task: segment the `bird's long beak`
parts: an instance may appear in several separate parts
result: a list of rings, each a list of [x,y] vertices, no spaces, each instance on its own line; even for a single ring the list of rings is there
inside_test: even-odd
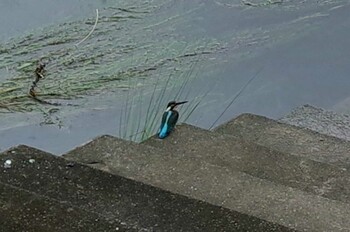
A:
[[[179,105],[187,103],[189,101],[183,101],[181,102],[176,102],[175,104],[176,106]]]

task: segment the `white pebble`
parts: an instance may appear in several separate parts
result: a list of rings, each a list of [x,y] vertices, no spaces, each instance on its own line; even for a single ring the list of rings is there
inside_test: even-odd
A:
[[[10,160],[6,160],[4,163],[4,168],[11,168],[12,161]]]

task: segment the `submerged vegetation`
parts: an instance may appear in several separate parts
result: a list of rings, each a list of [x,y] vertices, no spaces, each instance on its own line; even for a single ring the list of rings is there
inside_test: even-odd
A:
[[[0,70],[7,73],[8,78],[0,83],[0,112],[37,111],[46,107],[31,98],[28,93],[32,81],[35,77],[34,69],[39,61],[46,64],[47,74],[44,80],[38,85],[36,94],[38,98],[58,102],[71,101],[85,95],[98,94],[102,92],[133,88],[130,84],[130,78],[147,79],[144,84],[150,84],[156,75],[168,75],[163,67],[170,66],[182,70],[193,61],[194,57],[215,52],[223,47],[219,44],[212,40],[202,40],[190,42],[171,37],[166,31],[152,31],[156,24],[150,20],[146,23],[149,15],[163,5],[136,4],[123,7],[111,7],[101,10],[97,25],[94,17],[86,21],[75,21],[37,31],[22,38],[14,40],[0,46]],[[81,38],[91,29],[92,25],[96,26],[91,36],[85,40]],[[181,19],[180,15],[174,18],[175,22]],[[170,38],[163,40],[164,35]]]
[[[123,90],[126,99],[119,122],[119,136],[128,140],[140,141],[152,135],[158,126],[158,117],[167,101],[181,97],[187,98],[189,91],[184,89],[198,76],[195,69],[197,63],[208,55],[221,51],[225,46],[211,38],[205,39],[190,40],[180,37],[166,26],[160,27],[164,24],[176,25],[183,19],[183,15],[177,14],[170,18],[160,15],[156,19],[147,17],[152,13],[156,14],[159,8],[167,6],[164,0],[162,4],[154,5],[144,4],[128,5],[121,7],[109,7],[96,12],[96,17],[88,20],[70,22],[36,31],[23,37],[1,45],[0,50],[0,71],[6,74],[7,78],[0,81],[0,113],[29,112],[38,112],[42,113],[45,125],[58,122],[61,127],[62,121],[58,118],[51,120],[52,114],[56,113],[64,106],[79,108],[76,102],[79,98],[89,95],[96,95]],[[197,96],[182,112],[182,120],[188,118],[198,105],[202,96]],[[190,12],[183,12],[184,16]],[[145,99],[146,94],[149,98]]]
[[[92,14],[90,19],[73,21],[36,30],[21,38],[16,38],[6,43],[0,45],[0,74],[4,74],[0,81],[0,113],[13,112],[22,112],[48,110],[47,107],[30,98],[28,91],[35,76],[34,70],[38,62],[46,63],[47,74],[44,81],[40,82],[36,93],[39,98],[63,104],[83,96],[121,89],[133,88],[129,82],[130,78],[146,79],[142,83],[150,86],[160,75],[164,78],[170,75],[177,75],[169,72],[169,67],[180,72],[186,72],[193,62],[200,60],[205,61],[212,54],[216,54],[227,48],[235,50],[241,47],[254,45],[268,42],[270,38],[260,29],[255,33],[248,31],[235,32],[235,36],[225,33],[218,38],[215,34],[203,37],[203,30],[187,24],[192,17],[204,17],[195,14],[205,3],[194,3],[188,10],[184,10],[181,3],[175,6],[172,0],[155,0],[143,2],[118,0],[118,7],[112,6],[99,10],[97,16]],[[236,56],[243,52],[237,51]]]

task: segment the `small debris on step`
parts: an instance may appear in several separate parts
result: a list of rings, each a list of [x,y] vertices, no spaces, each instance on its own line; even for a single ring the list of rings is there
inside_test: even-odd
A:
[[[9,169],[7,168],[11,168],[12,162],[11,160],[6,160],[4,163],[4,168]]]

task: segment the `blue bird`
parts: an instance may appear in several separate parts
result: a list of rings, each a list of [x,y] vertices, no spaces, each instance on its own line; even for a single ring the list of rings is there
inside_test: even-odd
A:
[[[158,134],[158,138],[163,139],[169,135],[173,130],[178,120],[179,114],[175,109],[177,106],[188,102],[189,101],[178,102],[174,101],[170,101],[167,106],[166,110],[163,115],[162,118],[160,129]]]

